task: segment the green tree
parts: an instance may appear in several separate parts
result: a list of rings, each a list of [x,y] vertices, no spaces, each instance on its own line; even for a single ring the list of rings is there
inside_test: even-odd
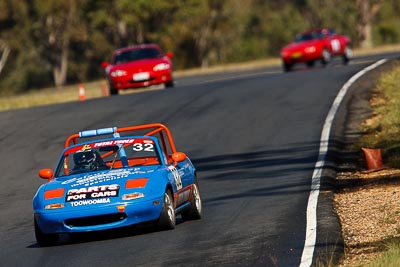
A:
[[[10,0],[0,0],[0,38],[6,43],[10,50],[7,61],[0,76],[1,94],[10,94],[18,92],[30,87],[40,86],[44,86],[48,80],[46,78],[46,62],[42,60],[34,43],[30,35],[32,27],[31,6],[31,2],[27,0],[14,1]]]
[[[43,57],[47,59],[51,66],[55,85],[60,86],[66,84],[67,80],[70,45],[72,40],[83,40],[87,39],[87,33],[82,26],[80,14],[78,11],[80,6],[85,4],[85,1],[79,0],[68,0],[64,1],[52,0],[35,0],[33,6],[37,19],[33,24],[33,35]]]
[[[361,47],[365,48],[369,48],[373,46],[372,27],[373,20],[379,11],[382,4],[383,0],[356,0],[359,16],[357,27],[360,43]]]
[[[381,6],[373,21],[372,33],[373,39],[373,44],[378,45],[396,43],[400,42],[400,18],[398,15],[400,12],[400,1],[384,1]]]
[[[335,29],[339,33],[348,35],[353,41],[353,43],[358,43],[358,32],[356,27],[358,18],[358,9],[355,1],[329,0],[307,0],[305,3],[306,5],[302,7],[303,13],[311,28],[329,27]]]
[[[164,30],[173,18],[175,12],[179,6],[179,1],[175,0],[168,1],[160,0],[146,1],[148,0],[138,0],[134,1],[126,0],[117,0],[116,5],[117,11],[123,21],[123,25],[119,25],[119,27],[123,28],[129,44],[136,44],[160,41],[160,35],[165,34]]]
[[[240,1],[214,0],[189,0],[185,1],[181,0],[179,3],[179,7],[172,21],[171,27],[168,28],[167,35],[175,40],[178,55],[183,59],[181,66],[191,67],[200,66],[204,68],[217,63],[226,61],[228,56],[226,52],[231,44],[239,38],[239,30],[238,25],[235,21],[235,12],[239,9]]]
[[[5,28],[7,27],[10,22],[9,20],[10,18],[10,7],[9,9],[10,2],[2,1],[0,1],[0,25],[1,25]],[[6,40],[0,38],[0,75],[8,59],[8,56],[11,50],[10,47],[6,41]]]
[[[10,48],[7,43],[3,40],[0,39],[0,75],[8,59],[8,56],[10,52]]]
[[[103,78],[104,73],[100,66],[101,61],[108,59],[115,48],[130,45],[149,42],[158,43],[165,50],[173,52],[175,70],[194,67],[206,67],[217,64],[242,61],[277,56],[281,47],[289,42],[301,31],[316,27],[331,27],[342,33],[350,36],[354,45],[371,46],[373,41],[378,44],[400,42],[400,19],[397,15],[400,11],[399,1],[390,0],[358,0],[354,1],[332,0],[174,0],[68,0],[64,1],[52,0],[0,0],[0,87],[2,93],[15,92],[54,84],[60,86],[69,83],[91,79]]]
[[[297,34],[313,26],[311,26],[308,20],[304,20],[303,16],[300,12],[300,9],[296,6],[291,4],[287,4],[279,7],[280,13],[268,12],[266,17],[267,21],[265,28],[265,35],[268,40],[268,54],[271,55],[279,56],[279,52],[283,45],[293,41],[296,35]],[[269,7],[269,11],[276,10],[277,6]]]

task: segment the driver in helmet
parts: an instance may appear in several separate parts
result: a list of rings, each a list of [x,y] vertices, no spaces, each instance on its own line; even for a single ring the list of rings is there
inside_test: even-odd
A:
[[[98,167],[102,167],[105,166],[104,161],[102,165],[99,161],[103,162],[100,156],[92,150],[86,150],[84,151],[79,151],[73,154],[74,167],[71,172],[74,173],[84,172],[91,171],[95,171],[101,169]]]

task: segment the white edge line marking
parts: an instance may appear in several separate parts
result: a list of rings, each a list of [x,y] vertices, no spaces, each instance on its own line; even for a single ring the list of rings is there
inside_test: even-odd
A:
[[[317,230],[317,210],[318,198],[320,190],[320,181],[323,168],[325,164],[325,160],[328,149],[329,137],[333,120],[340,105],[350,86],[358,79],[369,71],[381,65],[387,61],[387,59],[382,59],[365,68],[351,77],[343,86],[340,90],[334,101],[326,118],[323,128],[320,141],[320,146],[318,160],[315,165],[312,178],[310,195],[308,201],[306,222],[307,220],[305,244],[302,255],[300,266],[301,267],[311,266],[315,247]]]

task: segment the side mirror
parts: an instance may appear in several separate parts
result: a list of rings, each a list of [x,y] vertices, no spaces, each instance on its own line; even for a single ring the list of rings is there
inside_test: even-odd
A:
[[[167,52],[166,55],[168,58],[172,59],[173,57],[173,53],[171,52]]]
[[[177,152],[173,154],[172,153],[172,158],[175,163],[184,161],[186,158],[187,157],[185,153],[181,152]]]
[[[106,61],[104,61],[101,63],[101,67],[103,68],[107,68],[109,65],[110,64]]]
[[[51,169],[43,169],[39,171],[39,177],[44,179],[51,180],[53,177],[53,170]]]

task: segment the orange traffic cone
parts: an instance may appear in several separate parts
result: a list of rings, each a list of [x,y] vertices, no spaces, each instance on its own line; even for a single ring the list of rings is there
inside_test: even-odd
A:
[[[367,164],[368,170],[370,171],[379,170],[383,169],[382,162],[382,160],[381,149],[376,149],[362,148],[362,150],[364,153]]]
[[[85,89],[83,85],[84,84],[79,84],[79,100],[81,101],[85,101],[86,99]]]

